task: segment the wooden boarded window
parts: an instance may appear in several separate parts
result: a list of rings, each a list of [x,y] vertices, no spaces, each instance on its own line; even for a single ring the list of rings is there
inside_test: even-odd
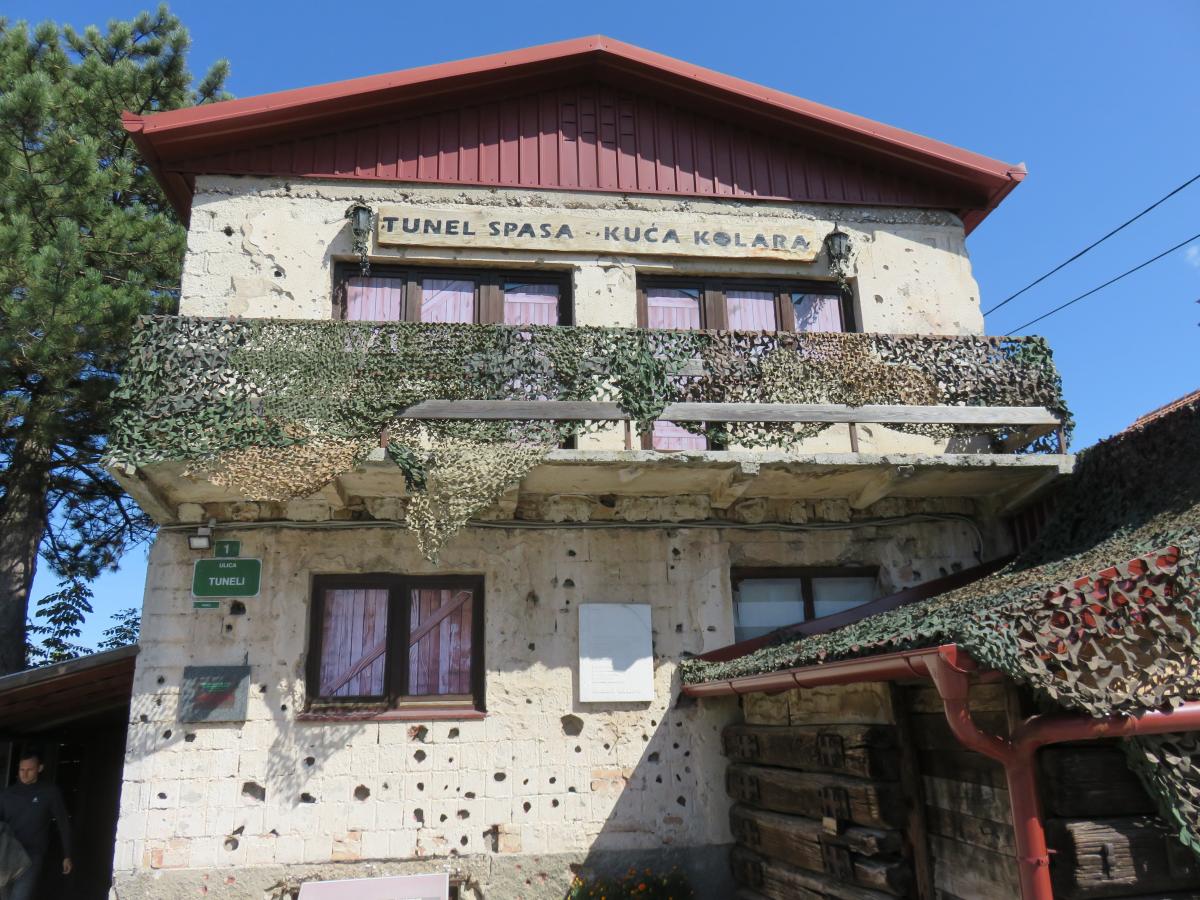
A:
[[[469,577],[419,578],[381,574],[356,576],[319,576],[314,580],[308,672],[310,699],[319,702],[372,701],[391,707],[440,705],[482,709],[483,580]]]

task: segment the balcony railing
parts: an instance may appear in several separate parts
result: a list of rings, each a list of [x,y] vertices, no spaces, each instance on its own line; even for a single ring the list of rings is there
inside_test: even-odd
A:
[[[350,460],[390,432],[392,442],[415,441],[413,422],[420,421],[420,446],[436,446],[440,438],[549,447],[594,423],[626,421],[645,432],[656,419],[672,421],[723,446],[792,448],[835,423],[868,423],[939,438],[970,433],[1000,452],[1062,452],[1071,423],[1049,351],[1040,338],[684,331],[602,328],[155,317],[140,323],[118,398],[124,406],[110,442],[110,460],[128,465],[168,460],[210,463],[220,456],[263,452],[320,445],[325,453]]]

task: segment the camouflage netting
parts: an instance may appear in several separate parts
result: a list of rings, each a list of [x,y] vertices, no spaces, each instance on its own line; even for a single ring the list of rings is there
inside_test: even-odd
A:
[[[1195,403],[1085,450],[1057,505],[1059,510],[1034,545],[1000,572],[960,589],[863,620],[829,633],[790,640],[783,634],[775,644],[728,663],[684,662],[683,678],[690,683],[731,678],[871,654],[957,643],[980,662],[1030,686],[1042,700],[1097,716],[1174,708],[1182,702],[1200,700],[1197,605],[1200,601],[1200,472],[1193,457],[1200,442],[1200,407]],[[1193,733],[1126,740],[1127,755],[1166,817],[1178,824],[1181,840],[1200,853],[1200,742]]]
[[[396,418],[398,412],[424,399],[615,401],[644,431],[670,402],[758,402],[1046,407],[1068,420],[1057,372],[1044,342],[1037,338],[924,337],[868,334],[798,334],[660,331],[603,328],[160,317],[144,320],[134,339],[129,364],[117,396],[124,408],[111,437],[109,462],[136,465],[165,461],[184,462],[189,475],[204,477],[249,500],[285,500],[310,495],[364,460],[386,432],[388,455],[404,472],[412,495],[406,519],[429,557],[471,516],[488,507],[563,439],[593,426],[584,422],[415,421]],[[686,426],[721,443],[787,448],[827,427],[752,423],[704,424]],[[911,432],[940,435],[956,433],[946,426],[895,426]],[[1054,449],[1053,438],[1040,438],[1023,450]],[[986,433],[999,443],[1011,437],[1004,429]]]

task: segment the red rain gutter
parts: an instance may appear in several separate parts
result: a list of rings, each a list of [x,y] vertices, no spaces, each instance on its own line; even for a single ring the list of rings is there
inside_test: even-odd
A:
[[[1004,767],[1012,812],[1022,900],[1054,900],[1034,759],[1038,748],[1055,743],[1200,730],[1200,702],[1188,702],[1169,712],[1149,712],[1139,716],[1090,717],[1078,715],[1035,715],[1019,723],[1008,738],[986,733],[972,721],[968,693],[971,675],[987,680],[998,680],[1004,676],[994,671],[980,669],[970,657],[953,643],[938,647],[828,663],[767,674],[684,686],[683,693],[695,697],[781,691],[801,687],[928,677],[939,693],[950,729],[963,746],[996,760]]]

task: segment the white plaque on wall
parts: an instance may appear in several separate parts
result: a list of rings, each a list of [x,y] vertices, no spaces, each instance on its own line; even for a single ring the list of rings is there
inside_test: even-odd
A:
[[[449,874],[429,874],[425,875],[397,876],[302,883],[300,891],[300,900],[446,900],[449,895]]]
[[[580,679],[580,701],[587,702],[649,701],[655,698],[650,604],[603,604],[584,604],[579,607]]]

